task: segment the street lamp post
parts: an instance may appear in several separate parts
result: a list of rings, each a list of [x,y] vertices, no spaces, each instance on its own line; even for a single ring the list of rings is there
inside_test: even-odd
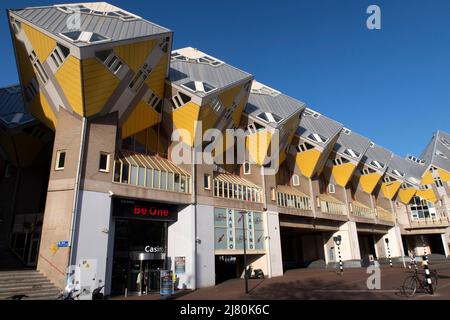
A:
[[[246,211],[240,211],[240,213],[242,216],[242,221],[243,239],[243,243],[244,251],[243,249],[244,261],[244,271],[245,289],[245,293],[247,294],[249,293],[248,286],[248,280],[247,265],[246,246],[245,225]]]

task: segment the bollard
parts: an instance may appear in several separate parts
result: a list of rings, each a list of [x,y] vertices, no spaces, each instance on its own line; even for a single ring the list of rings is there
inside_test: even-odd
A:
[[[426,258],[427,257],[422,258],[424,259],[423,263],[424,267],[426,283],[428,287],[429,293],[433,295],[434,294],[431,277],[430,275],[430,271],[428,266],[428,262]]]
[[[338,253],[339,263],[340,275],[344,274],[343,273],[343,264],[340,249],[340,245],[342,242],[342,237],[339,235],[333,238],[333,239],[336,245],[337,245]]]
[[[391,256],[389,244],[389,239],[387,238],[385,238],[385,240],[387,247],[388,256],[389,264],[392,269],[393,266]]]

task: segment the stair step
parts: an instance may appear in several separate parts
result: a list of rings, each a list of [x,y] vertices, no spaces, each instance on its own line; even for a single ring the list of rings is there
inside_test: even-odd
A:
[[[4,283],[0,283],[0,291],[3,289],[9,288],[20,287],[37,286],[46,285],[52,285],[50,281],[47,279],[41,279],[43,280],[35,281],[28,281],[14,282]]]
[[[8,275],[4,275],[0,274],[0,281],[5,280],[12,279],[29,278],[34,278],[45,277],[45,276],[39,273],[35,272],[35,273],[26,274],[22,275],[14,274]]]
[[[46,277],[40,274],[37,275],[21,276],[0,277],[0,283],[4,282],[13,281],[30,280],[34,280],[45,279]]]
[[[47,289],[37,290],[29,292],[22,292],[18,293],[18,292],[5,293],[1,293],[0,296],[0,300],[3,300],[15,295],[20,294],[24,294],[28,296],[27,300],[28,299],[32,299],[42,297],[53,297],[55,298],[59,296],[60,292],[60,291],[54,288],[50,288],[52,289]]]
[[[0,288],[0,295],[2,295],[8,293],[27,294],[27,292],[31,292],[36,290],[47,289],[51,289],[56,288],[51,284],[46,284],[42,285],[33,285],[16,287],[4,288]]]

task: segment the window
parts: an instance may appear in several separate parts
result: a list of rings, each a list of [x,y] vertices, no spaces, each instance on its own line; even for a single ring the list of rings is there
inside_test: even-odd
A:
[[[151,92],[146,100],[147,104],[153,108],[156,112],[161,113],[162,109],[162,105],[163,103],[161,99],[152,92]]]
[[[425,162],[424,160],[418,159],[418,158],[411,155],[407,155],[409,156],[407,158],[412,161],[419,164],[424,164]]]
[[[374,142],[370,142],[369,145],[370,148],[374,148],[375,147],[375,143]]]
[[[216,89],[215,87],[205,82],[197,81],[190,81],[183,84],[181,85],[191,91],[196,92],[201,92],[208,93]]]
[[[370,168],[363,168],[365,169],[360,170],[361,175],[367,175],[369,174],[377,172],[374,169]]]
[[[36,96],[37,92],[37,90],[32,80],[26,88],[25,86],[25,98],[27,102],[30,102]]]
[[[171,98],[170,101],[174,110],[178,109],[179,108],[187,103],[191,101],[191,97],[181,92],[179,92]]]
[[[437,187],[444,187],[442,180],[438,177],[435,177],[434,180]]]
[[[205,174],[204,177],[204,189],[211,190],[211,175],[207,174]]]
[[[304,116],[308,116],[311,117],[316,118],[316,119],[320,117],[320,113],[314,111],[308,108],[306,108],[303,113]]]
[[[406,174],[396,169],[395,169],[391,171],[393,172],[392,173],[398,176],[399,177],[404,177],[405,175]]]
[[[217,67],[224,64],[225,63],[217,59],[207,55],[203,55],[202,57],[196,58],[189,58],[178,52],[172,52],[171,57],[172,60],[185,61],[198,62],[196,63],[208,64],[214,67]]]
[[[328,193],[333,194],[335,193],[335,185],[333,184],[329,184],[328,187]]]
[[[436,167],[432,166],[430,166],[429,171],[431,173],[435,172],[437,169]]]
[[[299,175],[296,174],[292,176],[292,182],[293,186],[299,186],[300,184],[300,180]]]
[[[350,148],[344,151],[344,155],[345,154],[353,158],[359,158],[361,154],[358,152]]]
[[[65,166],[66,151],[57,151],[56,158],[55,170],[63,170]]]
[[[259,114],[258,113],[257,117],[265,122],[270,123],[278,123],[282,121],[284,119],[274,113],[266,112],[264,112]]]
[[[242,171],[244,171],[244,175],[250,175],[251,173],[251,166],[249,162],[247,161],[245,161],[243,166],[244,170]]]
[[[110,154],[102,152],[100,153],[99,166],[99,171],[101,172],[105,172],[105,173],[109,172]]]
[[[276,199],[276,189],[272,187],[270,190],[271,190],[271,201],[275,201]]]
[[[308,150],[314,149],[314,146],[306,142],[302,142],[304,143],[298,145],[297,147],[297,151],[300,152],[304,152]]]
[[[343,128],[342,131],[344,134],[349,135],[351,134],[351,130],[347,128]]]
[[[416,219],[420,219],[435,218],[436,216],[436,210],[433,204],[430,202],[417,196],[415,196],[411,201],[409,206],[411,213],[412,218]]]
[[[262,94],[269,95],[273,97],[277,96],[281,94],[280,92],[273,89],[269,87],[265,86],[261,86],[260,88],[253,88],[251,89],[251,93],[256,94]]]
[[[42,66],[41,63],[37,57],[37,56],[34,50],[30,52],[29,58],[37,74],[39,79],[45,84],[48,80],[49,78],[46,72]]]
[[[66,48],[68,47],[63,46],[58,43],[55,48],[53,52],[50,55],[51,58],[56,68],[59,68],[64,62],[69,55],[70,53],[70,49]]]
[[[383,169],[385,166],[385,164],[381,162],[374,160],[369,163],[373,166],[378,167],[376,168]]]
[[[60,35],[72,42],[96,43],[100,42],[109,41],[110,39],[104,36],[97,33],[85,31],[70,31],[68,32],[60,33]]]
[[[390,176],[386,176],[383,178],[383,182],[386,183],[391,183],[394,179],[393,180]]]
[[[339,157],[333,160],[333,164],[336,166],[340,165],[351,162],[347,159],[343,157]]]
[[[308,134],[308,138],[316,142],[321,143],[326,143],[328,140],[329,139],[321,135],[316,133],[313,133],[309,135]]]

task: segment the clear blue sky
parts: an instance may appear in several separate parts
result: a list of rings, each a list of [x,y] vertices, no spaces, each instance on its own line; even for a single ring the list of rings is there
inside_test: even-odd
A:
[[[283,1],[240,0],[212,1],[199,0],[191,1],[121,1],[110,0],[109,2],[175,31],[174,47],[193,46],[233,65],[255,75],[256,79],[306,103],[312,108],[338,121],[400,155],[419,154],[437,129],[450,130],[450,0],[423,1],[413,0],[367,1],[363,0]],[[55,1],[18,1],[2,0],[0,5],[3,9],[0,14],[1,38],[0,61],[1,65],[0,86],[16,83],[18,78],[4,9],[53,4]],[[382,30],[369,31],[366,27],[366,8],[371,4],[380,5],[382,12]]]

